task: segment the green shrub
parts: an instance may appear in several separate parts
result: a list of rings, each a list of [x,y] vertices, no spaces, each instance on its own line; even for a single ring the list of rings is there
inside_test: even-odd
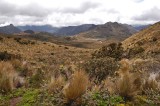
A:
[[[104,58],[92,59],[89,61],[85,63],[84,67],[85,69],[89,74],[91,78],[95,78],[99,81],[100,81],[104,80],[107,76],[112,75],[113,75],[118,68],[118,62],[114,60],[116,59],[110,57],[106,57]]]
[[[120,43],[112,43],[106,46],[104,46],[99,50],[94,52],[92,55],[93,58],[97,58],[110,57],[117,59],[115,60],[120,60],[122,58],[124,50],[123,52],[123,48],[121,43]]]

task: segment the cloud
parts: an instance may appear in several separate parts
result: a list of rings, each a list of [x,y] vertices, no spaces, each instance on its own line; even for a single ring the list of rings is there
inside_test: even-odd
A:
[[[103,24],[109,21],[117,21],[121,23],[134,24],[135,24],[135,22],[144,24],[147,23],[152,23],[156,21],[157,20],[159,21],[160,14],[158,14],[160,10],[159,6],[160,0],[152,0],[154,1],[148,0],[123,0],[123,2],[119,0],[0,0],[0,24],[11,23],[15,25],[39,25],[50,24],[54,26],[76,25],[84,24],[88,23],[95,24]],[[150,7],[150,10],[146,10],[149,9]]]
[[[89,2],[85,2],[83,3],[78,7],[72,8],[74,7],[70,8],[72,7],[67,8],[59,9],[59,12],[64,13],[78,14],[80,14],[84,13],[90,9],[94,9],[98,7],[99,6],[101,5],[98,3]]]
[[[145,0],[131,0],[137,3],[143,2]]]
[[[30,16],[43,17],[49,14],[50,12],[51,14],[51,10],[49,9],[47,9],[41,6],[36,3],[31,3],[27,5],[23,6],[19,6],[5,1],[3,0],[1,1],[0,2],[0,15],[3,16],[13,16],[11,17],[18,15],[26,16]]]
[[[153,7],[155,8],[151,8],[150,10],[145,11],[140,15],[134,17],[131,19],[138,21],[159,21],[160,19],[160,13],[159,15],[160,9],[156,7]]]
[[[106,11],[108,12],[106,13],[117,14],[120,12],[114,9],[110,9]]]

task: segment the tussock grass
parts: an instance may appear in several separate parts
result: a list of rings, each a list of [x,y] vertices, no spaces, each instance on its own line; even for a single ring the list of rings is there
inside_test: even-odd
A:
[[[119,77],[116,82],[116,86],[115,90],[117,94],[118,93],[120,96],[124,97],[125,100],[130,100],[139,92],[141,83],[141,79],[135,74],[130,73],[130,65],[128,60],[123,60],[120,62],[122,65],[122,66],[119,71],[119,73],[120,77]]]
[[[2,62],[4,61],[0,62],[0,93],[7,93],[14,89],[16,87],[15,84],[16,86],[15,82],[15,78],[16,80],[18,76],[13,67],[9,62]]]
[[[59,92],[63,89],[65,82],[64,78],[61,76],[57,77],[59,78],[51,78],[51,79],[48,85],[48,89],[49,93],[55,93]]]
[[[77,71],[73,74],[72,78],[69,83],[64,89],[64,94],[67,101],[66,102],[69,106],[75,103],[75,101],[78,105],[80,103],[77,103],[81,101],[79,101],[81,97],[86,91],[88,83],[88,75],[83,71]]]

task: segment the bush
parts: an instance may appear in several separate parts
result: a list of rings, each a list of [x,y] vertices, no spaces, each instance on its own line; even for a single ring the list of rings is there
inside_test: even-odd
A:
[[[68,106],[72,106],[74,103],[75,105],[76,106],[81,104],[81,97],[85,92],[87,88],[88,82],[88,77],[86,73],[82,71],[76,71],[72,77],[72,78],[69,83],[64,89],[64,93],[66,100],[66,105]]]
[[[3,37],[0,36],[0,41],[3,41]]]
[[[32,45],[36,43],[33,41],[28,40],[26,39],[18,38],[14,38],[14,40],[20,44],[26,45],[31,44],[32,44]]]
[[[89,73],[89,74],[91,78],[95,78],[99,81],[97,82],[100,82],[106,78],[106,77],[110,75],[112,76],[118,68],[118,62],[114,60],[116,59],[110,57],[106,57],[104,58],[92,59],[86,63],[85,63],[84,67],[87,73]]]
[[[111,57],[117,59],[115,60],[120,60],[122,58],[123,54],[123,48],[121,43],[112,43],[106,46],[104,46],[99,50],[94,52],[92,55],[93,58],[98,58]]]
[[[0,52],[0,60],[5,61],[13,59],[20,59],[21,58],[20,55],[17,55],[11,54],[6,51],[2,52]]]

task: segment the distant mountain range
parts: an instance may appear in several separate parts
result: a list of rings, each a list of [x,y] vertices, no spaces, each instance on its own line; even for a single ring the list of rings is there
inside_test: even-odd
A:
[[[52,33],[56,32],[59,28],[57,27],[53,27],[50,25],[44,25],[40,26],[32,25],[28,25],[24,26],[16,26],[23,31],[28,30],[33,30],[35,32],[47,32]]]
[[[114,38],[118,39],[116,38],[121,39],[126,38],[137,32],[137,30],[133,27],[131,25],[116,23],[118,22],[108,22],[102,25],[99,25],[93,29],[79,34],[76,36],[79,36],[89,38]]]
[[[126,37],[131,35],[142,29],[143,29],[149,26],[150,25],[137,25],[133,26],[125,24],[123,24],[115,22],[107,22],[107,23],[100,25],[90,24],[86,24],[75,26],[58,27],[54,27],[50,25],[46,25],[38,26],[34,25],[18,26],[15,27],[13,24],[7,25],[9,26],[0,27],[0,33],[4,33],[9,34],[18,33],[23,31],[23,32],[27,30],[35,32],[46,32],[54,34],[54,35],[69,36],[75,35],[80,36],[94,38],[106,38],[115,36],[118,37]]]
[[[150,24],[146,25],[133,25],[134,28],[139,31],[144,29],[152,25]]]
[[[10,24],[10,25],[2,27],[0,27],[0,33],[8,34],[19,33],[21,32],[21,30],[13,25],[14,24]]]
[[[137,30],[136,28],[135,30],[135,28],[131,26],[126,24],[122,24],[115,22],[108,22],[108,23],[100,25],[90,24],[86,24],[75,26],[58,27],[53,27],[49,25],[37,26],[19,26],[17,27],[23,31],[28,30],[33,30],[35,32],[45,32],[54,33],[55,35],[68,36],[83,34],[83,35],[86,34],[85,36],[88,37],[98,37],[103,38],[110,36],[117,36],[119,33],[119,35],[128,36],[133,34],[138,31]]]
[[[55,34],[60,35],[68,35],[66,36],[70,35],[74,35],[79,34],[79,33],[88,31],[93,29],[97,27],[97,25],[91,24],[82,24],[84,25],[74,26],[63,27],[56,31]]]

